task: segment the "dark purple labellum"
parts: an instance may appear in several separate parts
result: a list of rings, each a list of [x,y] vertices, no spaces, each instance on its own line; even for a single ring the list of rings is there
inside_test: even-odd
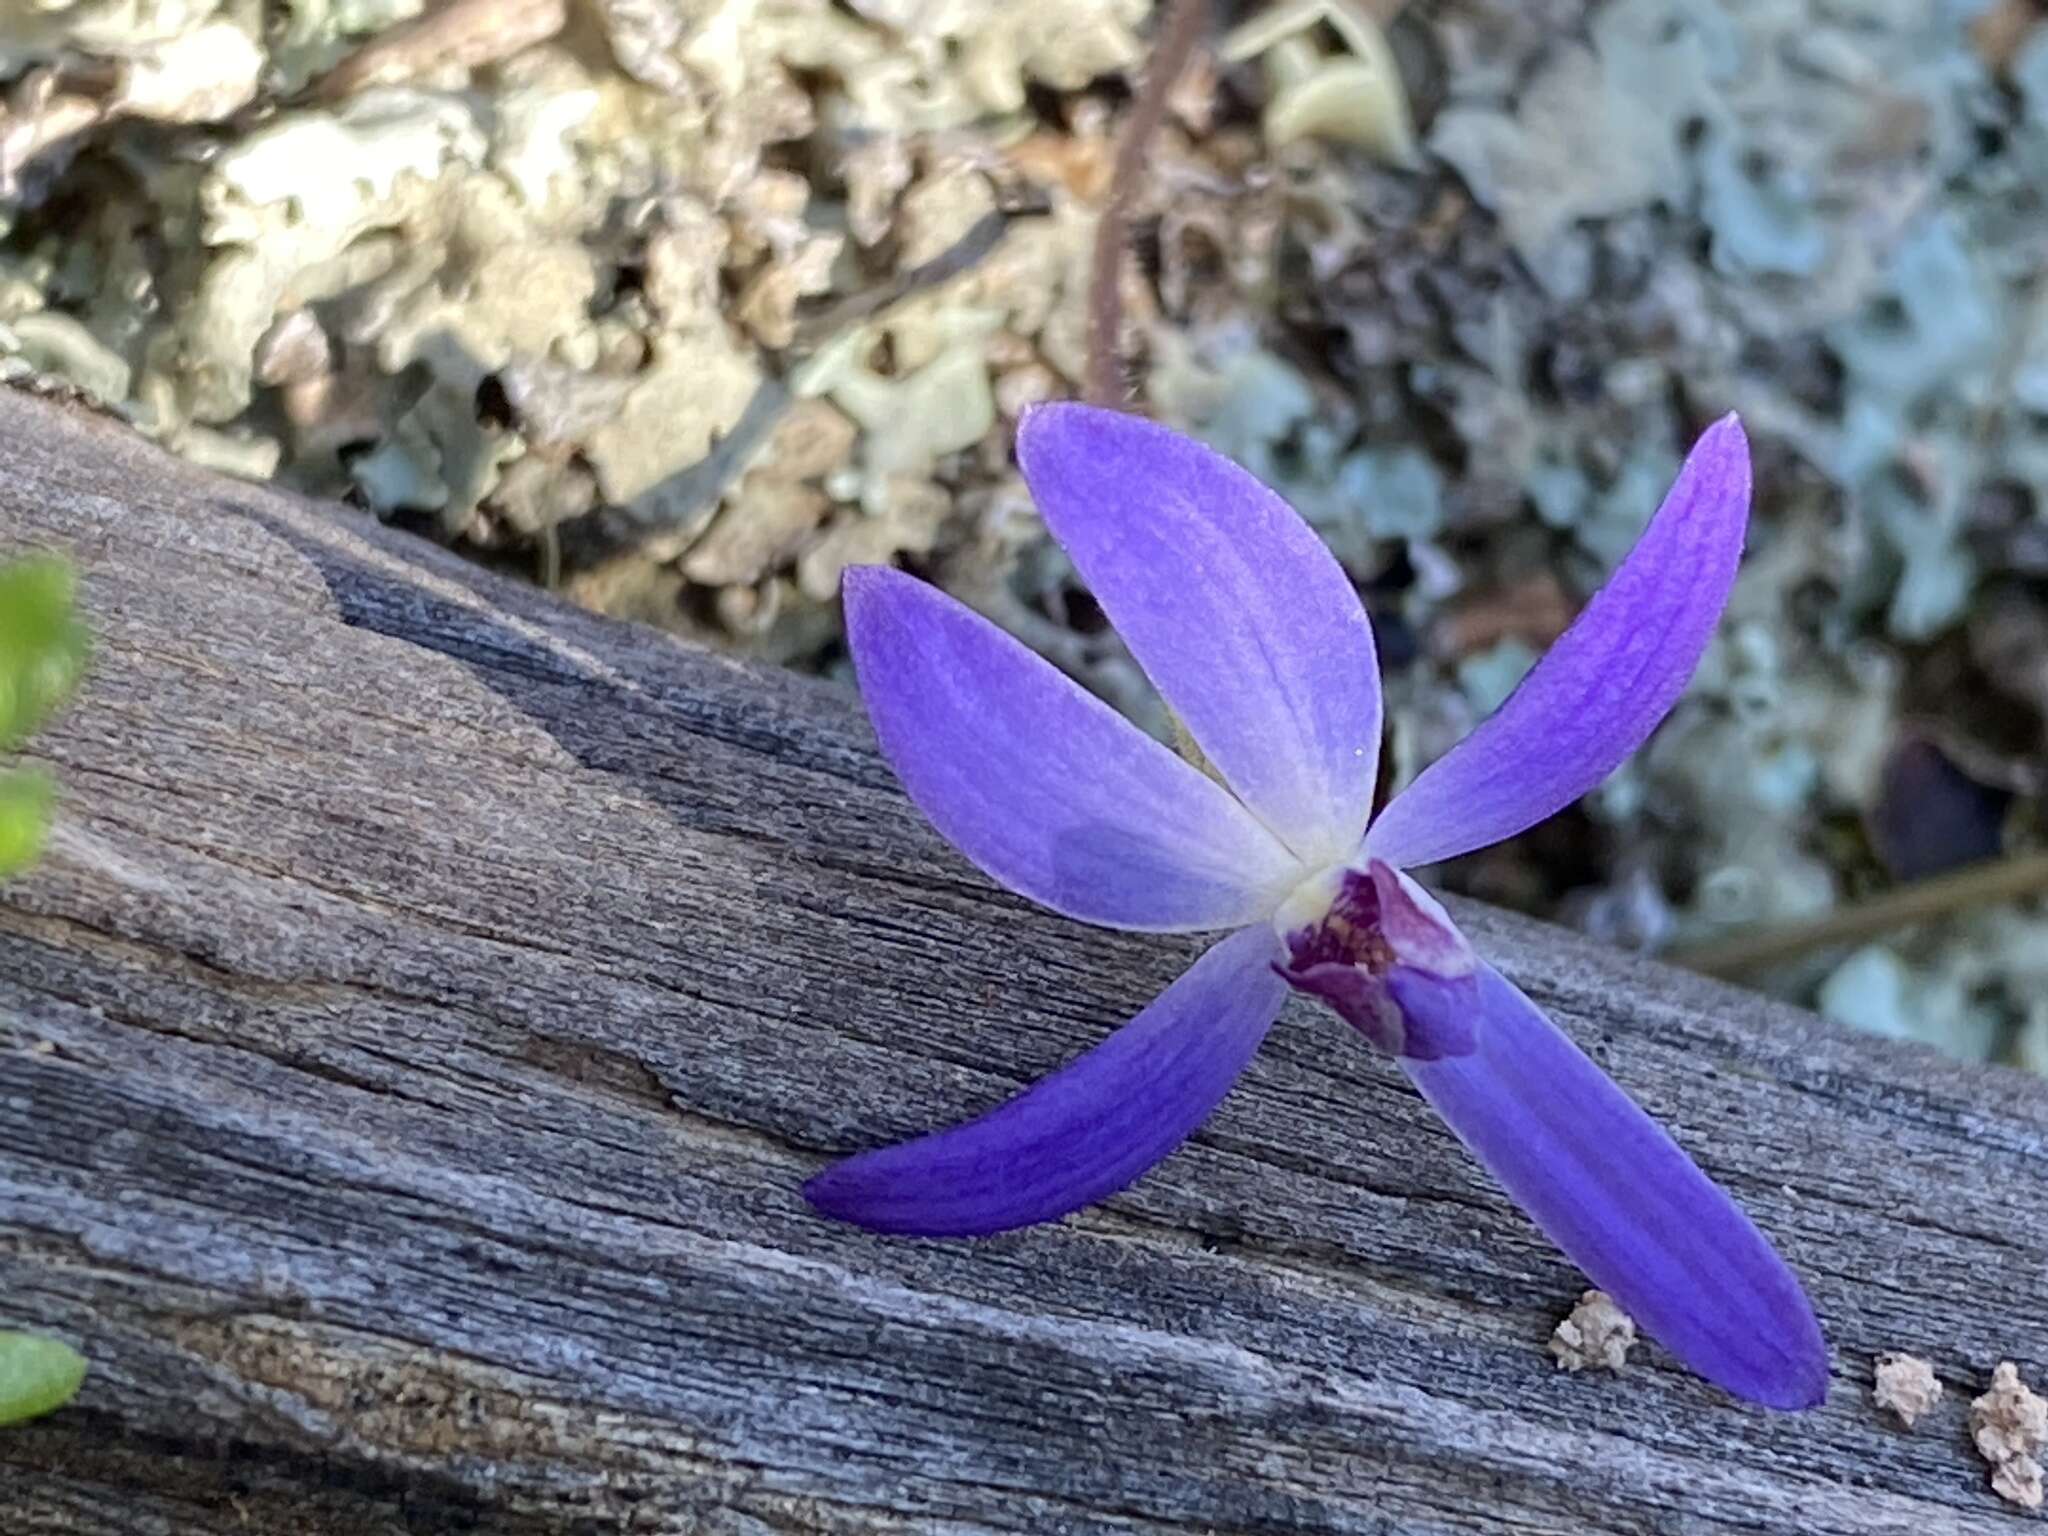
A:
[[[1467,1055],[1476,1048],[1474,1016],[1457,1009],[1448,1020],[1436,1009],[1427,1025],[1404,1013],[1387,981],[1398,970],[1457,987],[1470,983],[1473,964],[1468,947],[1439,907],[1405,877],[1377,862],[1368,873],[1342,870],[1327,909],[1319,918],[1283,933],[1289,959],[1274,969],[1290,986],[1321,1001],[1378,1047],[1397,1056],[1425,1061]]]

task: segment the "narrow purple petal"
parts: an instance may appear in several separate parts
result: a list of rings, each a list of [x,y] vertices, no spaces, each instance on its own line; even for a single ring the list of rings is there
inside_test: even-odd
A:
[[[1659,1127],[1534,1005],[1497,972],[1482,964],[1477,972],[1478,1050],[1470,1055],[1401,1065],[1448,1124],[1569,1259],[1684,1364],[1736,1395],[1775,1409],[1802,1409],[1822,1403],[1828,1387],[1828,1353],[1812,1308],[1797,1279],[1755,1226]],[[1396,971],[1389,982],[1402,1010],[1440,1028],[1449,1023],[1438,1015],[1473,1007],[1475,996],[1416,971]]]
[[[1342,568],[1299,516],[1250,474],[1195,441],[1131,415],[1071,404],[1053,404],[1028,412],[1017,435],[1019,463],[1043,516],[1133,654],[1211,762],[1251,810],[1308,864],[1335,863],[1351,853],[1370,813],[1380,740],[1380,683],[1370,624]]]
[[[847,629],[860,683],[880,744],[911,797],[944,836],[997,881],[1069,916],[1113,926],[1157,931],[1236,927],[1266,916],[1300,872],[1283,848],[1222,788],[986,620],[927,584],[880,567],[849,569],[844,582]]]
[[[1060,1217],[1122,1189],[1173,1150],[1210,1115],[1255,1052],[1278,1012],[1285,988],[1270,968],[1279,946],[1269,929],[1251,927],[1219,942],[1137,1016],[1094,1049],[984,1116],[961,1126],[834,1164],[805,1184],[805,1195],[822,1212],[873,1230],[923,1236],[983,1235]]]
[[[1397,796],[1372,826],[1364,843],[1367,853],[1403,868],[1435,862],[1496,843],[1554,814],[1595,787],[1644,741],[1677,701],[1711,639],[1733,583],[1743,543],[1750,492],[1749,452],[1740,423],[1731,414],[1704,433],[1642,537],[1608,581],[1500,709]]]

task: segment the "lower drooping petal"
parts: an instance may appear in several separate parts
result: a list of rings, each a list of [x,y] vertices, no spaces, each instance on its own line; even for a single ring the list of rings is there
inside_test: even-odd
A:
[[[1015,891],[1079,920],[1141,930],[1230,929],[1263,917],[1300,871],[1285,850],[1228,792],[978,614],[926,583],[881,567],[854,567],[844,579],[847,628],[860,686],[881,746],[911,797],[941,833],[986,873]]]
[[[1742,548],[1751,491],[1747,440],[1733,415],[1704,432],[1644,533],[1604,586],[1500,708],[1393,799],[1366,833],[1365,852],[1402,868],[1432,863],[1496,843],[1549,817],[1591,791],[1648,738],[1679,698],[1714,633],[1732,587]]]
[[[1797,1279],[1752,1222],[1630,1098],[1497,971],[1482,965],[1478,971],[1479,1049],[1469,1056],[1401,1063],[1428,1101],[1558,1247],[1648,1332],[1690,1368],[1739,1396],[1778,1410],[1803,1409],[1823,1402],[1829,1384],[1826,1346],[1813,1310]],[[1420,972],[1389,978],[1401,1009],[1426,1018],[1471,1002]]]
[[[1121,1190],[1173,1150],[1209,1116],[1254,1054],[1278,1013],[1285,989],[1270,967],[1279,947],[1269,930],[1252,927],[1217,943],[1138,1015],[1100,1045],[991,1112],[960,1126],[833,1164],[804,1185],[806,1197],[822,1212],[876,1231],[923,1236],[984,1235],[1057,1218]]]

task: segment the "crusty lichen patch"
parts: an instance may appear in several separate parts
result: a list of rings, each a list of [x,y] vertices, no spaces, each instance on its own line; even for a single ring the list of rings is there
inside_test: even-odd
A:
[[[1627,1353],[1636,1341],[1636,1324],[1607,1294],[1597,1289],[1586,1290],[1570,1314],[1556,1326],[1548,1346],[1562,1369],[1575,1372],[1588,1369],[1619,1370],[1626,1362]]]
[[[1891,1411],[1909,1429],[1938,1404],[1943,1390],[1928,1361],[1910,1354],[1889,1352],[1877,1357],[1874,1372],[1873,1401],[1878,1408]]]
[[[2020,1378],[2015,1363],[2006,1360],[1996,1367],[1990,1389],[1971,1404],[1971,1431],[1977,1449],[1991,1465],[1991,1487],[2002,1497],[2023,1508],[2038,1509],[2043,1504],[2043,1469],[2037,1457],[2048,1437],[2048,1401],[2031,1391]]]

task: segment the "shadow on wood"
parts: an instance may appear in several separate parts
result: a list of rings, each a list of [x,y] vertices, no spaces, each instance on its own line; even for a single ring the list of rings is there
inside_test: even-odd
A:
[[[1332,1020],[1295,1006],[1223,1110],[1192,1143],[1124,1196],[1058,1226],[967,1245],[880,1241],[814,1218],[796,1188],[826,1157],[959,1118],[1085,1048],[1186,963],[1190,944],[1091,932],[993,890],[939,842],[892,784],[851,696],[573,611],[345,513],[210,477],[79,411],[0,391],[0,531],[77,558],[100,655],[83,697],[38,744],[66,786],[61,823],[44,866],[0,892],[0,1319],[79,1342],[95,1369],[71,1410],[0,1438],[9,1532],[1403,1532],[1981,1532],[2008,1518],[1967,1448],[1961,1401],[2002,1357],[2047,1363],[2048,1084],[1844,1035],[1797,1011],[1465,905],[1459,920],[1751,1210],[1813,1289],[1836,1350],[1836,1390],[1824,1411],[1788,1419],[1739,1406],[1646,1346],[1622,1377],[1559,1375],[1542,1346],[1581,1284],[1386,1066]],[[1894,1347],[1930,1354],[1953,1387],[1945,1408],[1908,1437],[1868,1405],[1871,1355]]]

